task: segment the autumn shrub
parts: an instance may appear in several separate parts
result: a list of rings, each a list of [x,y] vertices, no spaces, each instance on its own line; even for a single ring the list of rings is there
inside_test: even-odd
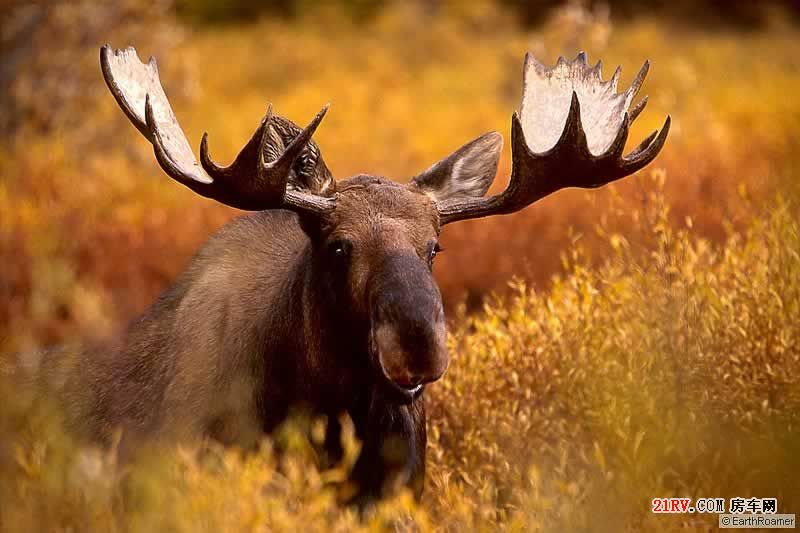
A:
[[[199,198],[162,175],[150,148],[120,112],[101,79],[97,59],[100,44],[136,45],[143,59],[156,54],[163,82],[193,146],[207,129],[214,158],[229,162],[272,101],[279,113],[303,123],[328,100],[334,105],[316,136],[336,177],[372,171],[403,181],[486,130],[499,130],[508,138],[511,111],[519,105],[522,57],[528,49],[547,63],[581,49],[606,62],[606,77],[617,63],[623,66],[622,84],[628,83],[646,57],[653,65],[643,91],[651,100],[632,130],[632,144],[660,125],[668,112],[674,123],[667,146],[653,165],[668,170],[666,194],[672,207],[670,224],[679,224],[690,215],[697,233],[720,243],[726,238],[725,220],[740,228],[750,215],[747,201],[769,198],[777,188],[798,182],[798,99],[788,97],[800,83],[794,50],[799,30],[778,16],[764,29],[744,33],[721,28],[709,33],[653,18],[615,24],[601,11],[587,11],[573,6],[554,12],[548,22],[533,29],[520,26],[512,13],[491,2],[452,2],[432,11],[422,2],[395,2],[365,21],[323,7],[303,12],[291,20],[260,19],[243,26],[189,27],[135,0],[127,0],[123,18],[109,4],[61,2],[55,17],[36,32],[29,58],[15,67],[14,108],[3,108],[4,116],[35,117],[0,144],[0,351],[24,350],[113,332],[146,308],[171,281],[210,234],[238,212]],[[592,261],[603,261],[603,238],[592,229],[605,219],[618,220],[613,211],[637,209],[646,198],[647,187],[636,177],[596,192],[565,190],[516,215],[454,224],[445,229],[436,275],[449,310],[464,300],[475,311],[490,291],[507,291],[507,280],[514,274],[542,289],[562,267],[560,256],[578,234]],[[506,148],[494,192],[504,186],[511,164]],[[638,238],[636,224],[610,227],[634,244]],[[83,24],[98,9],[100,21]]]
[[[548,291],[540,292],[518,282],[512,299],[498,299],[486,305],[482,315],[465,319],[451,341],[456,358],[448,378],[438,387],[434,399],[435,458],[442,462],[438,487],[445,493],[448,479],[461,477],[471,494],[487,497],[497,518],[530,525],[530,519],[553,530],[604,529],[664,530],[672,527],[714,525],[717,516],[664,517],[650,514],[649,500],[657,496],[722,497],[775,493],[788,512],[800,505],[800,487],[793,474],[798,469],[798,392],[800,284],[800,231],[795,210],[779,200],[743,233],[732,232],[721,247],[697,236],[689,221],[679,230],[668,222],[668,208],[655,185],[644,210],[631,215],[648,233],[643,254],[618,233],[606,234],[612,258],[600,268],[586,268],[578,242],[568,260],[570,273],[558,278]]]

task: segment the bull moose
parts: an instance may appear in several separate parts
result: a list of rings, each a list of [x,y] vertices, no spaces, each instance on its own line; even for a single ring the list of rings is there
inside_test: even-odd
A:
[[[117,427],[121,432],[121,450],[131,451],[148,442],[203,437],[238,443],[275,429],[296,406],[329,419],[325,447],[333,457],[340,453],[338,415],[349,414],[363,446],[351,475],[361,494],[378,498],[390,485],[405,484],[419,496],[424,484],[426,436],[424,389],[445,374],[449,361],[443,304],[431,271],[442,226],[462,220],[513,213],[564,187],[596,188],[636,172],[654,159],[666,141],[671,119],[626,156],[622,156],[630,125],[643,110],[647,98],[630,107],[649,69],[646,62],[627,91],[617,92],[620,69],[604,82],[600,63],[590,67],[583,52],[548,69],[527,54],[521,108],[512,117],[511,144],[513,163],[509,186],[499,195],[485,196],[496,174],[503,138],[498,132],[485,133],[403,184],[375,175],[358,175],[336,182],[312,136],[328,110],[327,104],[304,129],[269,110],[229,167],[213,162],[204,133],[198,163],[163,91],[154,59],[143,65],[133,48],[115,50],[106,45],[99,54],[105,81],[122,110],[154,148],[155,157],[167,175],[202,196],[252,213],[229,222],[207,242],[172,286],[109,347],[88,352],[78,361],[75,374],[83,385],[67,398],[86,431],[96,439],[105,440]]]

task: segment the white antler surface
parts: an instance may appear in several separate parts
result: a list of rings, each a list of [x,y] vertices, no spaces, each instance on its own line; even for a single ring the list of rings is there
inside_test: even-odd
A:
[[[602,63],[589,68],[585,53],[581,53],[571,62],[561,57],[553,68],[548,69],[530,55],[526,56],[523,95],[520,116],[527,143],[533,153],[542,153],[554,147],[562,134],[569,112],[573,91],[577,94],[580,105],[580,117],[589,150],[593,155],[601,155],[609,149],[623,124],[625,114],[639,89],[649,67],[647,61],[631,87],[623,93],[616,93],[621,68],[617,69],[611,79],[603,82],[601,73]]]

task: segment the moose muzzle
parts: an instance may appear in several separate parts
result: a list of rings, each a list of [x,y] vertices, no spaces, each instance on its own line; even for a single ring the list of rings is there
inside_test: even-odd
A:
[[[415,255],[408,253],[388,257],[371,285],[370,296],[372,320],[370,339],[370,347],[372,363],[384,382],[386,391],[391,398],[399,403],[410,403],[421,394],[425,384],[438,380],[445,372],[450,363],[446,343],[446,327],[440,293],[427,266]]]

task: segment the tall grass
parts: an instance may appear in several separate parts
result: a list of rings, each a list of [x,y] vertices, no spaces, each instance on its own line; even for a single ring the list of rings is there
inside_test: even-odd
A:
[[[508,137],[511,112],[520,104],[522,58],[529,49],[546,63],[585,48],[591,59],[604,58],[607,77],[617,63],[623,65],[623,87],[648,57],[653,65],[643,91],[651,101],[630,135],[633,144],[661,125],[667,112],[674,117],[668,146],[653,165],[668,170],[666,194],[673,208],[670,223],[679,225],[690,214],[697,232],[720,243],[726,237],[725,220],[740,226],[750,215],[744,198],[770,198],[775,188],[797,182],[800,100],[788,97],[800,86],[800,70],[795,52],[799,31],[776,16],[767,29],[741,34],[726,30],[705,33],[652,19],[614,25],[602,14],[568,7],[539,29],[527,30],[493,2],[452,2],[432,11],[416,1],[391,4],[367,23],[320,7],[291,21],[259,20],[245,26],[193,29],[172,22],[122,23],[119,16],[88,17],[75,7],[58,17],[70,35],[87,26],[94,32],[64,40],[57,54],[51,53],[55,30],[49,26],[35,41],[45,45],[37,59],[18,66],[18,90],[36,118],[56,113],[60,120],[33,120],[13,138],[0,140],[0,350],[22,350],[108,332],[142,311],[182,268],[208,235],[237,213],[200,198],[166,178],[155,163],[149,144],[130,126],[106,90],[97,65],[97,48],[107,40],[117,47],[135,43],[143,58],[156,54],[164,84],[192,144],[208,129],[212,154],[220,161],[231,160],[272,101],[277,112],[303,123],[328,100],[334,105],[316,136],[334,173],[339,177],[367,171],[403,181],[481,133],[496,129]],[[436,275],[450,309],[465,297],[471,309],[478,309],[485,293],[506,290],[507,279],[516,274],[542,288],[561,267],[560,255],[578,234],[593,260],[602,260],[603,240],[593,229],[599,220],[617,220],[612,211],[639,207],[648,189],[638,177],[590,194],[566,190],[516,215],[456,224],[445,229]],[[60,79],[72,72],[81,74],[51,100],[48,72]],[[511,161],[505,150],[495,190],[505,185]],[[636,243],[636,225],[609,227]],[[99,31],[95,18],[113,26],[108,32]],[[50,124],[43,132],[32,125]]]

